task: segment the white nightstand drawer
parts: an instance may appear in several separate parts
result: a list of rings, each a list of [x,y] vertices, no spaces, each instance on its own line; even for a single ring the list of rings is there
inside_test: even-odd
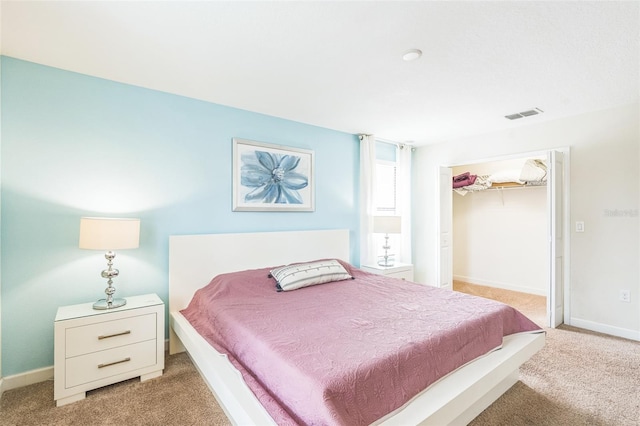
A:
[[[413,279],[413,271],[410,269],[407,270],[395,272],[389,272],[385,274],[386,276],[406,280],[412,281]]]
[[[156,339],[147,341],[66,359],[66,368],[65,387],[69,388],[142,368],[153,365],[157,362],[156,357]]]
[[[382,275],[390,277],[404,280],[413,281],[413,265],[409,264],[397,263],[391,266],[369,265],[362,265],[361,268],[363,271],[375,274]]]
[[[139,342],[155,338],[157,333],[156,326],[157,320],[155,312],[150,314],[136,316],[70,328],[66,329],[66,335],[65,342],[67,358]]]

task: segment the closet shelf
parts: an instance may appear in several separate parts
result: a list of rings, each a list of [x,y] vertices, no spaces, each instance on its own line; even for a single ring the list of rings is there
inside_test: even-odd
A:
[[[453,191],[459,193],[460,195],[464,195],[467,193],[478,193],[487,191],[504,190],[517,189],[532,188],[536,188],[547,187],[546,182],[542,183],[526,184],[528,183],[522,184],[515,182],[506,182],[502,183],[493,183],[490,187],[474,189],[464,188],[466,187],[458,188],[454,188]]]
[[[492,186],[486,189],[510,189],[525,188],[529,188],[546,187],[546,182],[542,183],[529,184],[529,183],[522,184],[515,182],[505,182],[503,183],[495,183],[491,185]]]
[[[524,188],[546,186],[547,170],[547,165],[543,159],[527,159],[520,168],[507,168],[483,175],[477,174],[473,174],[470,170],[452,177],[452,182],[453,190],[457,192],[461,195],[465,195],[468,192],[482,192],[488,189],[503,189]]]

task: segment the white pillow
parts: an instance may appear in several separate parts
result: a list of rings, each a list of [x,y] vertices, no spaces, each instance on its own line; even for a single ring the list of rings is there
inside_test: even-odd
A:
[[[505,170],[496,172],[491,174],[488,179],[490,183],[501,183],[510,182],[525,183],[520,180],[520,174],[521,170],[512,169],[510,170]]]
[[[288,291],[319,284],[349,279],[353,278],[337,260],[333,259],[331,260],[325,260],[288,265],[271,270],[270,274],[276,281],[276,287],[278,291]]]
[[[530,182],[541,182],[546,180],[547,170],[546,163],[542,160],[532,159],[528,159],[523,166],[520,176],[520,180]]]

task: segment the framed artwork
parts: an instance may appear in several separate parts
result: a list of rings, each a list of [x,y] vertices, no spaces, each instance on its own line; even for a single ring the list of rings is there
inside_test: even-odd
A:
[[[310,150],[289,147],[233,138],[233,211],[293,211],[297,212],[314,211],[314,152]]]

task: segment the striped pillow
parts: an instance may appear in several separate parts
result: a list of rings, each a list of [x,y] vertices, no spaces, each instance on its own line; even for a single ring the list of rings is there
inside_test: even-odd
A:
[[[353,278],[337,260],[325,260],[289,265],[277,268],[270,271],[271,276],[276,280],[276,287],[277,291],[288,291],[310,286],[336,281],[344,280]]]

